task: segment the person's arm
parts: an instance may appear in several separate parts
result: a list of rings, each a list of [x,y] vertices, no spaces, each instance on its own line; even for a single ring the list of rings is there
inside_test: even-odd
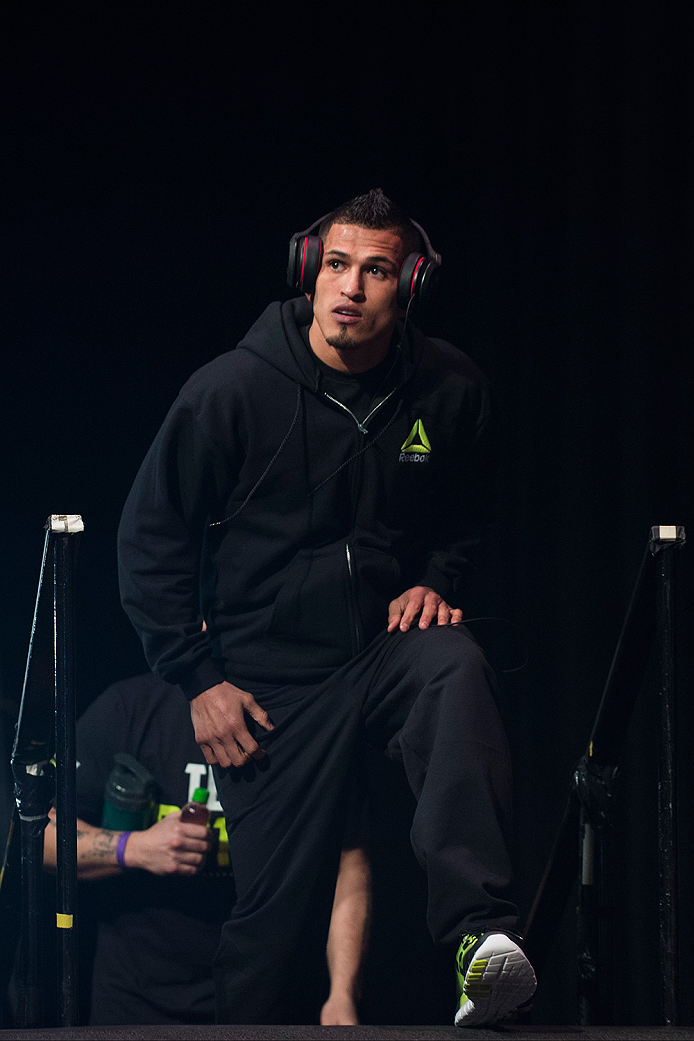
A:
[[[122,604],[140,638],[150,667],[168,682],[180,685],[189,699],[223,679],[212,660],[212,651],[207,634],[202,630],[199,597],[200,556],[206,520],[225,496],[223,469],[233,467],[202,429],[185,399],[181,396],[172,408],[144,460],[124,506],[118,533],[119,576]]]
[[[174,812],[143,831],[131,831],[122,854],[125,868],[139,868],[159,876],[174,875],[190,876],[196,874],[203,864],[210,845],[208,829],[203,825],[182,823],[179,812]],[[117,842],[123,832],[94,826],[77,818],[77,877],[83,880],[97,880],[121,874],[123,870],[117,862]],[[49,871],[56,871],[57,845],[56,811],[53,807],[49,812],[49,821],[44,834],[44,868]]]
[[[150,668],[169,683],[179,685],[189,701],[226,679],[215,661],[210,637],[202,628],[203,613],[200,598],[200,573],[205,536],[215,537],[208,525],[227,517],[245,458],[247,447],[237,406],[237,381],[231,352],[211,364],[192,376],[167,415],[138,472],[123,508],[118,534],[119,579],[122,604],[140,638]]]
[[[199,600],[199,573],[203,533],[209,517],[218,513],[230,496],[243,452],[229,433],[226,453],[202,428],[191,406],[182,395],[170,412],[145,459],[126,502],[119,529],[119,571],[122,603],[141,639],[149,665],[167,681],[180,685],[190,702],[195,735],[207,762],[228,768],[265,755],[246,729],[245,712],[266,729],[272,729],[266,713],[258,706],[251,694],[227,682],[212,659],[212,648],[202,624]]]
[[[357,1006],[361,993],[361,974],[368,945],[372,903],[371,872],[368,856],[362,847],[342,851],[330,925],[326,954],[330,977],[330,993],[321,1010],[320,1025],[355,1025],[359,1023]]]

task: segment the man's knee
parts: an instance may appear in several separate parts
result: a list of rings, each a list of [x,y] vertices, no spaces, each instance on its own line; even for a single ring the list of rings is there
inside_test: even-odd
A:
[[[486,659],[484,652],[464,626],[433,626],[423,632],[421,666],[437,674],[444,672],[452,675],[483,676],[489,684],[494,684],[494,674]]]

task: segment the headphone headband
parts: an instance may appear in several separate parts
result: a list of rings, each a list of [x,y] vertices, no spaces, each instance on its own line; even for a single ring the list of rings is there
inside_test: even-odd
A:
[[[415,301],[426,302],[431,298],[438,279],[442,258],[432,247],[427,234],[421,225],[409,218],[410,222],[420,234],[426,252],[412,252],[405,257],[400,270],[397,293],[398,304],[403,310]],[[296,233],[290,238],[287,280],[290,287],[302,293],[313,293],[322,261],[323,245],[320,235],[313,234],[331,213],[327,213],[304,230]]]

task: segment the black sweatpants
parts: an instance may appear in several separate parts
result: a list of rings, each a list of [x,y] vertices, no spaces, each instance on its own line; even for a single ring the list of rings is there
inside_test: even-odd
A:
[[[401,761],[418,803],[411,829],[412,849],[428,876],[428,927],[435,943],[457,943],[462,934],[488,928],[517,929],[518,912],[510,897],[511,871],[508,850],[511,810],[511,773],[508,747],[493,695],[494,676],[481,650],[462,626],[380,634],[366,650],[320,685],[283,687],[268,693],[253,692],[276,726],[270,734],[254,725],[252,732],[268,755],[239,769],[218,770],[217,786],[226,817],[238,900],[224,929],[215,963],[219,1023],[275,1023],[284,1021],[287,983],[315,950],[324,951],[343,834],[350,770],[361,737]]]

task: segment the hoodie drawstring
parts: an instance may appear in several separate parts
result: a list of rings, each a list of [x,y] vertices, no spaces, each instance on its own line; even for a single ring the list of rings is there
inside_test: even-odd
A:
[[[296,425],[301,410],[302,394],[302,389],[301,385],[297,383],[297,399],[295,413],[291,424],[281,443],[260,477],[248,494],[243,502],[233,514],[220,521],[210,522],[208,526],[210,528],[217,527],[227,523],[236,518],[246,506],[266,477],[283,450]]]
[[[228,523],[237,517],[247,505],[266,477],[283,450],[296,425],[301,410],[302,398],[302,387],[297,382],[297,399],[295,412],[290,426],[274,455],[259,478],[242,503],[234,513],[220,521],[215,521],[208,524],[208,528],[216,528]],[[389,428],[398,416],[404,400],[400,398],[392,416],[378,434],[358,451],[351,456],[325,478],[308,493],[309,498],[342,471],[346,467],[374,445]]]
[[[382,429],[371,441],[350,457],[325,478],[308,493],[309,497],[314,494],[346,467],[374,445],[379,438],[386,432],[397,417],[401,409],[404,400],[400,398],[394,413]]]

